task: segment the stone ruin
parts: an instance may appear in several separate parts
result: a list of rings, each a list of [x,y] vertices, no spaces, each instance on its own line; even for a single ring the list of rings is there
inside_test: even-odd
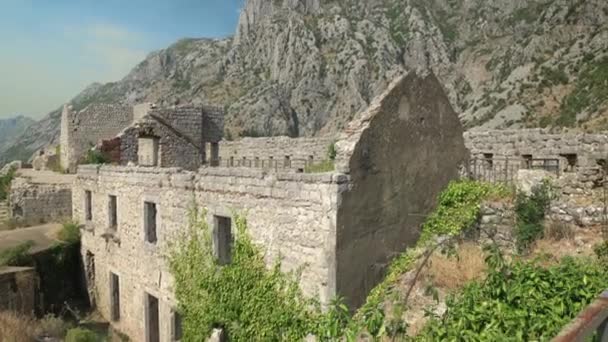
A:
[[[331,139],[319,141],[300,140],[309,150],[296,146],[298,138],[286,145],[282,139],[250,139],[237,143],[226,142],[227,153],[221,152],[223,142],[206,147],[214,152],[208,158],[200,151],[197,169],[170,167],[160,159],[139,156],[163,149],[162,142],[138,141],[137,161],[113,165],[84,165],[79,167],[73,190],[73,218],[83,223],[82,252],[86,267],[87,282],[99,310],[114,326],[137,341],[152,337],[165,341],[178,340],[176,324],[180,321],[177,311],[172,278],[163,255],[172,237],[187,226],[192,203],[207,209],[207,219],[214,232],[216,249],[224,262],[230,261],[230,242],[233,232],[233,212],[246,215],[251,238],[263,248],[269,265],[281,255],[283,270],[288,271],[302,268],[300,287],[306,295],[316,297],[325,305],[336,295],[344,296],[351,309],[360,306],[370,289],[380,281],[392,258],[417,241],[423,219],[434,207],[439,192],[453,179],[458,177],[460,168],[467,158],[460,123],[438,81],[433,75],[418,76],[411,73],[395,81],[383,95],[377,98],[359,120],[353,122],[336,140],[336,171],[320,173],[302,173],[299,167],[264,167],[243,163],[240,168],[215,162],[232,157],[248,160],[279,159],[287,166],[285,158],[323,160]],[[121,138],[135,134],[159,132],[143,123],[123,130]],[[258,143],[262,146],[286,146],[264,155],[255,151]],[[135,152],[129,152],[130,159],[134,160]]]

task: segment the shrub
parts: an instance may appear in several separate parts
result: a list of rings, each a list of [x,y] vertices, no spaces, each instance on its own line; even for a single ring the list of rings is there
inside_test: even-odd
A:
[[[68,331],[65,338],[65,342],[100,342],[102,341],[101,337],[94,332],[90,330],[82,328],[73,328]]]
[[[327,152],[327,158],[332,161],[336,159],[337,153],[335,143],[336,142],[332,142],[328,147]]]
[[[543,183],[532,188],[530,196],[522,192],[518,193],[515,204],[515,209],[517,220],[517,225],[515,231],[516,245],[519,252],[526,252],[534,241],[543,237],[544,229],[543,224],[545,213],[549,206],[552,199],[552,189],[548,181],[544,181]]]
[[[448,311],[441,317],[434,317],[414,340],[421,341],[458,341],[462,340],[481,341],[549,341],[604,289],[608,280],[608,274],[599,264],[586,259],[565,258],[557,265],[547,268],[543,267],[535,261],[517,261],[509,265],[494,252],[488,258],[489,274],[484,282],[475,282],[465,287],[460,294],[449,297],[446,303]]]
[[[87,164],[105,164],[109,162],[108,158],[104,155],[101,151],[93,149],[91,149],[87,151],[87,152],[84,163]]]
[[[1,176],[0,177],[0,201],[3,201],[7,199],[10,191],[10,186],[14,178],[16,173],[15,169],[10,169],[5,175]]]
[[[48,314],[38,321],[38,326],[36,329],[36,335],[41,336],[55,338],[60,338],[64,337],[69,327],[68,323],[67,323],[60,318],[52,314]]]
[[[62,229],[59,231],[58,236],[59,240],[71,244],[80,242],[80,232],[79,225],[72,221],[64,223]]]
[[[33,241],[29,240],[14,247],[4,250],[0,252],[0,266],[25,266],[31,262],[31,256],[29,252],[34,243]]]

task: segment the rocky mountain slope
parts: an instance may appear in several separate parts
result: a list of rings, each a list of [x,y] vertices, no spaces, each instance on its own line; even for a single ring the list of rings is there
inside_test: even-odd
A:
[[[206,103],[223,106],[227,112],[227,137],[280,135],[309,136],[335,133],[363,109],[397,75],[414,69],[431,69],[440,77],[453,105],[467,127],[496,128],[550,126],[566,126],[589,130],[608,129],[608,2],[603,0],[248,0],[243,9],[234,37],[221,40],[187,39],[179,41],[167,49],[152,53],[120,82],[92,86],[73,101],[76,108],[82,108],[92,102],[117,102],[132,103],[151,101],[160,104]],[[57,112],[53,112],[21,137],[11,148],[30,152],[41,142],[57,135],[58,127]]]
[[[27,117],[21,116],[20,115],[15,117],[7,119],[0,119],[0,154],[4,152],[13,142],[16,138],[20,136],[30,125],[32,125],[35,121]]]

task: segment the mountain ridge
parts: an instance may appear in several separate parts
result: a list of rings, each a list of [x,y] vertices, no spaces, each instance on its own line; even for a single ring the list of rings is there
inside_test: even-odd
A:
[[[165,49],[151,53],[119,82],[92,85],[71,101],[77,110],[93,102],[117,102],[129,104],[154,102],[160,105],[198,104],[205,103],[226,108],[226,137],[288,135],[293,137],[335,134],[359,113],[398,75],[417,70],[432,70],[442,82],[452,104],[467,128],[572,127],[581,130],[608,130],[608,86],[601,80],[608,78],[608,3],[601,0],[490,0],[372,0],[363,2],[352,0],[249,0],[244,5],[234,36],[221,39],[194,38],[182,39]],[[56,140],[58,129],[58,112],[54,111],[18,138],[11,148],[24,152],[31,152]]]

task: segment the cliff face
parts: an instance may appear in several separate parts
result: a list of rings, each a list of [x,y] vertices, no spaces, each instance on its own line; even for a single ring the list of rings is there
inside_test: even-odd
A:
[[[227,137],[280,135],[311,136],[336,132],[360,112],[397,76],[413,69],[433,69],[466,127],[499,128],[537,126],[577,126],[583,129],[606,129],[608,123],[608,2],[600,0],[250,0],[244,5],[234,37],[221,40],[189,39],[179,41],[168,48],[151,54],[120,82],[93,86],[74,100],[76,109],[92,102],[110,102],[134,103],[148,101],[164,104],[209,103],[227,108]],[[56,112],[26,134],[45,137],[56,136],[57,127]],[[27,146],[20,138],[17,146]]]

